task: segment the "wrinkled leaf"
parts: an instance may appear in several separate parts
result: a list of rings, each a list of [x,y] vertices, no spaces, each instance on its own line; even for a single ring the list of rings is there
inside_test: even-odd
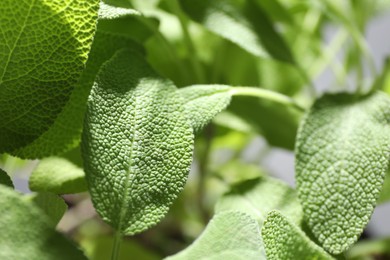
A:
[[[272,260],[307,259],[307,260],[316,259],[320,260],[333,259],[332,257],[308,238],[297,226],[292,223],[278,211],[273,211],[268,214],[261,231],[264,243],[267,259]]]
[[[102,63],[109,59],[118,49],[127,47],[137,50],[143,49],[127,37],[117,36],[99,31],[101,25],[99,24],[89,56],[86,67],[68,102],[51,127],[42,135],[27,146],[12,152],[13,154],[23,158],[41,158],[53,155],[57,155],[77,146],[80,142],[83,122],[86,106],[87,99],[97,73]]]
[[[10,177],[4,170],[0,169],[0,184],[7,186],[11,188],[14,188],[13,183]]]
[[[51,192],[57,194],[66,194],[83,192],[87,190],[84,171],[80,168],[72,163],[63,158],[55,157],[49,157],[41,160],[37,166],[33,171],[31,176],[29,180],[29,186],[32,191],[42,191]]]
[[[0,203],[1,207],[0,212],[0,259],[61,259],[65,260],[70,259],[86,259],[82,252],[78,249],[67,239],[53,229],[50,219],[33,203],[24,199],[21,195],[7,187],[0,185]]]
[[[316,101],[301,125],[297,139],[296,158],[296,171],[299,197],[304,209],[304,214],[310,228],[315,236],[327,251],[337,254],[346,250],[357,240],[370,218],[379,195],[388,166],[388,154],[390,143],[390,98],[380,91],[373,94],[359,97],[351,94],[340,94],[326,95]]]
[[[228,90],[232,89],[228,86],[220,85],[194,85],[192,86],[186,87],[178,90],[179,94],[183,97],[184,103],[185,112],[191,122],[191,124],[195,131],[199,131],[211,120],[220,112],[227,107],[230,102],[231,94]]]
[[[298,224],[301,222],[303,214],[295,190],[290,187],[286,184],[276,179],[269,177],[264,177],[244,181],[233,185],[230,191],[224,194],[217,203],[215,211],[219,212],[231,210],[235,210],[245,212],[249,214],[258,221],[261,226],[267,215],[272,210],[277,209],[287,216],[293,221]]]
[[[63,199],[59,197],[59,196],[52,193],[46,192],[42,192],[29,196],[28,198],[33,202],[50,218],[53,228],[57,225],[65,213],[67,209],[67,206]]]
[[[209,223],[204,231],[192,245],[177,254],[165,259],[168,260],[180,260],[195,259],[214,260],[221,259],[230,260],[265,259],[261,248],[262,243],[258,224],[255,219],[244,213],[236,211],[232,211],[230,212],[223,212],[216,215],[214,217]]]
[[[1,26],[0,39],[0,139],[0,152],[10,152],[33,141],[49,128],[70,97],[73,87],[79,78],[87,60],[87,56],[91,46],[96,24],[99,0],[91,0],[77,1],[69,0],[37,1],[33,0],[21,1],[17,4],[12,0],[2,0],[0,7],[0,22]]]
[[[102,218],[123,234],[133,234],[138,233],[156,224],[167,212],[171,204],[183,187],[185,183],[192,159],[193,139],[192,129],[188,123],[185,116],[181,98],[172,82],[161,78],[149,67],[144,59],[136,53],[130,51],[122,50],[115,55],[111,60],[103,65],[98,75],[89,99],[83,135],[82,147],[87,181],[95,208]]]

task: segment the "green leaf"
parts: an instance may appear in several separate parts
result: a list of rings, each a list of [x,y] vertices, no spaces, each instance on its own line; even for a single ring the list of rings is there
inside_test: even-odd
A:
[[[309,260],[314,259],[333,259],[332,257],[308,238],[297,226],[293,224],[285,217],[277,211],[272,211],[268,214],[261,231],[265,247],[267,259],[274,260],[305,259]]]
[[[59,233],[55,231],[49,218],[38,208],[33,203],[26,200],[19,194],[7,187],[0,185],[0,203],[1,207],[0,230],[0,259],[65,259],[86,259],[82,252],[78,249],[67,239]]]
[[[221,259],[230,260],[265,259],[261,250],[261,244],[262,244],[259,227],[255,219],[242,212],[233,211],[231,212],[223,212],[216,215],[214,217],[209,223],[204,231],[194,243],[184,250],[175,255],[166,258],[166,260],[180,260],[195,259],[214,260]]]
[[[284,62],[295,63],[291,52],[284,40],[275,29],[271,21],[260,7],[252,2],[253,0],[240,4],[236,1],[230,0],[213,0],[215,1],[203,0],[194,1],[190,0],[181,0],[180,2],[184,10],[192,19],[201,24],[214,33],[238,45],[253,55],[260,57],[271,57]]]
[[[39,192],[28,197],[28,199],[29,199],[33,202],[50,218],[51,222],[53,228],[57,225],[65,213],[68,207],[64,200],[57,195],[47,192]]]
[[[4,170],[0,169],[0,184],[7,186],[11,188],[14,188],[13,183],[10,177]]]
[[[66,151],[77,146],[80,141],[84,116],[86,109],[86,104],[88,96],[93,84],[96,75],[101,65],[113,55],[118,49],[128,47],[137,50],[143,50],[140,46],[128,38],[99,31],[101,25],[99,24],[97,33],[95,35],[94,40],[85,69],[68,102],[51,127],[42,135],[27,146],[13,151],[12,154],[23,158],[41,158],[61,154]]]
[[[95,208],[102,218],[123,234],[133,234],[138,233],[156,224],[167,212],[171,204],[183,187],[185,183],[192,159],[193,139],[192,129],[185,116],[181,98],[172,82],[161,78],[152,70],[141,56],[131,51],[123,50],[114,55],[112,59],[103,65],[97,77],[88,102],[88,106],[83,135],[82,147],[87,181]]]
[[[228,108],[228,111],[236,115],[249,124],[259,133],[263,135],[270,145],[292,150],[294,147],[296,134],[300,120],[302,116],[302,112],[289,105],[282,104],[270,100],[260,99],[256,97],[240,97],[234,97]]]
[[[106,19],[108,20],[118,18],[125,16],[140,16],[141,14],[140,12],[134,9],[128,8],[117,7],[106,4],[103,2],[100,3],[99,14],[98,12],[99,19]]]
[[[386,238],[364,240],[360,241],[354,245],[351,249],[346,252],[347,259],[360,260],[373,260],[378,258],[387,259],[390,255],[390,238],[388,237]]]
[[[231,87],[223,85],[195,85],[187,87],[178,90],[179,94],[183,97],[184,103],[185,112],[190,120],[191,124],[195,131],[199,131],[211,120],[220,112],[228,106],[230,102],[231,98],[231,94],[229,91]]]
[[[17,4],[12,0],[2,0],[0,7],[0,23],[2,29],[0,35],[0,112],[1,116],[0,126],[1,152],[10,152],[31,142],[45,132],[52,124],[70,97],[74,85],[79,78],[84,68],[91,45],[95,29],[98,9],[99,0],[87,0],[81,1],[65,0],[43,1],[30,0],[22,1]]]
[[[332,94],[326,95],[316,101],[301,125],[297,139],[296,158],[296,170],[299,195],[304,210],[304,214],[310,228],[315,236],[327,251],[336,254],[343,252],[355,242],[368,222],[372,213],[379,195],[388,166],[388,151],[390,144],[390,127],[389,123],[390,113],[390,98],[382,92],[375,92],[372,94],[360,97],[349,94]]]
[[[29,180],[29,186],[32,191],[42,191],[51,192],[57,194],[66,194],[83,192],[87,190],[84,171],[72,163],[63,158],[55,157],[49,157],[41,160],[37,166],[33,171],[31,176]]]
[[[267,215],[272,210],[279,210],[293,221],[298,224],[301,222],[303,215],[302,209],[298,200],[295,190],[290,187],[286,184],[276,179],[269,177],[264,177],[244,181],[232,186],[231,190],[223,195],[218,201],[216,205],[215,211],[218,212],[233,210],[241,211],[249,214],[258,221],[261,226]]]

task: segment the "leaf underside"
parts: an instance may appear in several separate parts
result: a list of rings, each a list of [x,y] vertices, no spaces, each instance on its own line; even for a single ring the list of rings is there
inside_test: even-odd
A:
[[[388,162],[390,142],[390,98],[382,92],[377,92],[370,95],[361,97],[348,94],[339,94],[327,95],[317,100],[305,118],[300,128],[297,139],[296,156],[296,176],[300,200],[303,207],[306,220],[314,235],[327,251],[336,254],[343,252],[357,240],[370,218],[379,195],[388,166]]]
[[[181,98],[172,82],[161,78],[148,66],[146,62],[139,54],[125,50],[121,50],[112,59],[103,65],[99,73],[89,98],[82,143],[86,176],[92,200],[96,209],[103,219],[123,234],[133,234],[138,233],[156,224],[167,212],[170,205],[184,186],[192,159],[193,136],[191,128],[184,113]]]

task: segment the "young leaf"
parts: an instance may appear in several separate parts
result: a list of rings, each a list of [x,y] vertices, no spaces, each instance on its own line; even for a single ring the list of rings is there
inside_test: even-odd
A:
[[[307,260],[316,259],[328,260],[333,258],[308,238],[297,226],[293,224],[285,217],[277,211],[272,211],[268,214],[261,231],[264,243],[267,259],[272,260],[307,259]]]
[[[372,213],[379,195],[388,166],[388,158],[390,143],[390,98],[382,92],[375,92],[369,95],[359,97],[351,94],[334,94],[326,95],[316,101],[300,127],[297,139],[296,156],[296,171],[299,197],[303,206],[304,214],[310,228],[315,236],[327,251],[336,254],[343,252],[356,241],[368,222]]]
[[[37,166],[33,171],[31,176],[29,180],[29,186],[32,191],[44,191],[53,193],[58,194],[66,194],[83,192],[87,190],[84,171],[75,165],[63,158],[55,157],[49,157],[41,160]]]
[[[167,212],[171,204],[183,187],[185,183],[192,159],[193,139],[192,129],[185,116],[181,98],[172,82],[161,78],[149,67],[144,59],[136,53],[126,50],[122,50],[106,63],[101,68],[89,98],[82,143],[84,161],[87,180],[94,205],[97,211],[103,219],[123,234],[133,234],[138,233],[156,224]]]
[[[59,196],[52,193],[46,192],[39,192],[41,193],[34,194],[28,197],[28,199],[29,199],[33,202],[50,218],[51,222],[53,228],[57,225],[65,213],[67,209],[67,206],[63,199],[59,197]]]
[[[265,259],[264,253],[261,249],[262,243],[258,224],[255,219],[254,219],[245,213],[236,211],[218,213],[209,223],[204,231],[201,235],[194,243],[184,250],[175,255],[166,258],[166,260],[208,259],[233,259],[237,260],[256,259]]]
[[[0,184],[7,186],[11,188],[14,188],[13,183],[10,177],[4,170],[0,169]]]
[[[253,55],[260,57],[272,57],[281,61],[290,63],[294,63],[292,53],[283,39],[273,27],[273,24],[259,6],[250,1],[244,7],[237,3],[237,1],[227,0],[213,0],[215,1],[201,0],[196,1],[188,0],[181,0],[180,2],[185,12],[194,20],[202,24],[208,29],[218,35],[238,45]]]
[[[0,152],[10,152],[29,143],[38,137],[49,128],[68,100],[74,86],[81,74],[87,60],[87,56],[91,46],[96,24],[99,0],[89,0],[79,1],[67,0],[37,1],[33,0],[21,1],[17,4],[12,0],[2,0],[0,7],[0,23],[2,29],[0,33],[0,137],[1,141]]]
[[[141,51],[143,48],[128,38],[114,35],[99,31],[100,29],[100,22],[95,36],[85,69],[74,89],[70,97],[69,101],[58,116],[52,126],[38,138],[28,145],[12,152],[12,154],[22,158],[41,158],[61,154],[66,151],[77,146],[80,142],[83,122],[86,106],[87,99],[97,73],[101,65],[111,57],[119,49],[127,47]]]
[[[238,210],[249,214],[258,221],[261,226],[267,215],[270,211],[275,209],[279,210],[293,221],[298,224],[301,222],[303,215],[302,210],[295,192],[293,189],[286,184],[276,179],[263,177],[245,181],[237,184],[232,187],[230,191],[222,196],[217,203],[215,211],[220,212],[230,210]]]
[[[184,103],[185,113],[187,114],[192,126],[195,131],[199,131],[211,120],[220,112],[227,107],[230,102],[231,98],[231,94],[229,91],[231,87],[223,85],[195,85],[183,88],[178,90],[179,94],[183,97]]]
[[[31,202],[24,199],[21,195],[7,187],[0,185],[0,203],[1,207],[0,230],[0,259],[58,259],[62,260],[69,259],[86,259],[82,252],[78,249],[67,239],[53,229],[52,224],[47,216]]]

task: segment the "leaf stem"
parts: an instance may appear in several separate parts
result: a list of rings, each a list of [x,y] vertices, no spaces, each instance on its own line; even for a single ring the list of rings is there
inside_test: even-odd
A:
[[[252,87],[234,87],[230,90],[230,94],[233,96],[252,96],[261,98],[269,100],[286,105],[291,106],[299,110],[303,112],[307,109],[296,103],[296,101],[289,97],[279,93],[265,89],[258,88]]]
[[[114,236],[113,247],[112,251],[111,260],[115,260],[119,259],[120,245],[121,247],[122,239],[122,235],[120,231],[118,230],[116,230]]]
[[[197,52],[190,34],[188,28],[188,23],[179,4],[176,0],[171,0],[166,2],[170,5],[170,7],[171,11],[175,14],[178,19],[180,23],[183,34],[183,38],[187,46],[188,50],[188,52],[191,64],[196,75],[197,79],[199,82],[197,83],[204,83],[205,81],[205,75],[200,62],[197,55],[196,54]]]

